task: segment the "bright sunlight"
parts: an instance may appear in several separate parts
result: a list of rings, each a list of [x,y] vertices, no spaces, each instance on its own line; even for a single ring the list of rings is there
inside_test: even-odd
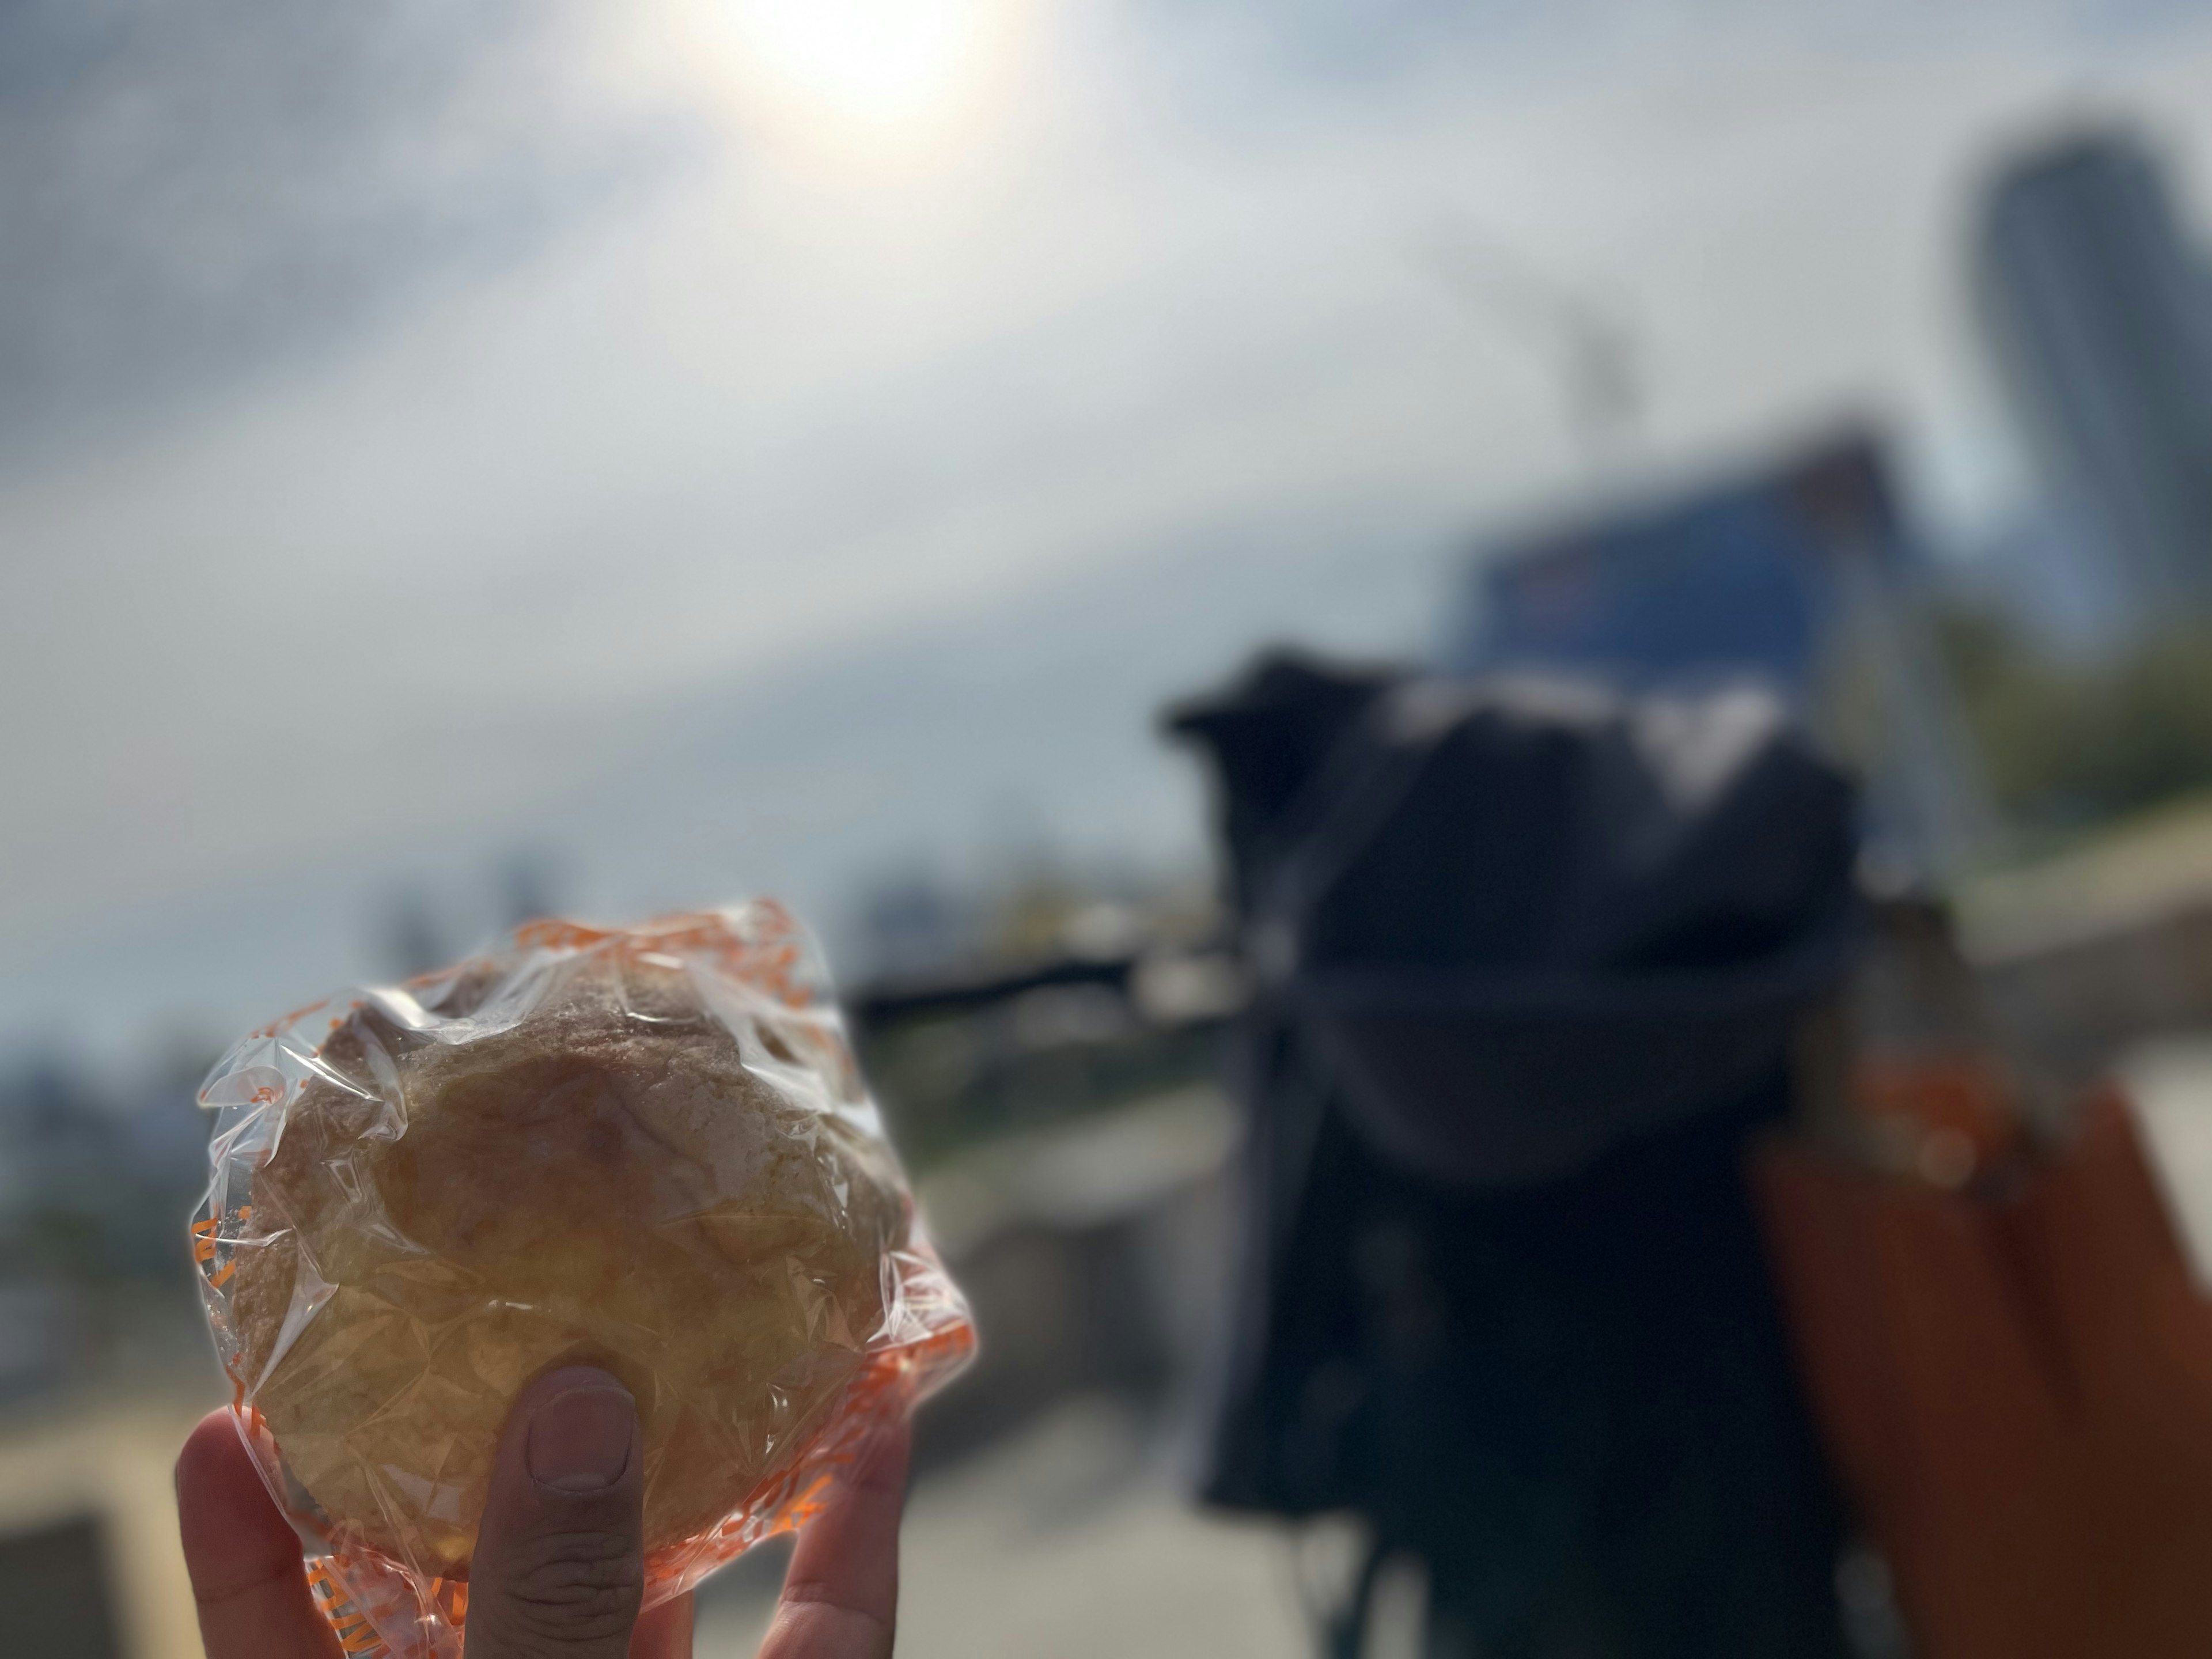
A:
[[[1012,30],[1013,0],[705,0],[741,93],[756,110],[785,126],[799,124],[811,138],[841,143],[915,137],[955,123],[979,100],[1004,58]]]

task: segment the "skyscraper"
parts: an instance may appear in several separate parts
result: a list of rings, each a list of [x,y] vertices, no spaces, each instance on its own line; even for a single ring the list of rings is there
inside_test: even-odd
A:
[[[1991,182],[1976,249],[1982,307],[2002,368],[2066,521],[2077,526],[2083,552],[2101,567],[2110,617],[2104,632],[2131,633],[2180,609],[2212,608],[2212,276],[2183,234],[2158,160],[2137,137],[2120,130],[2081,133],[2015,158]]]

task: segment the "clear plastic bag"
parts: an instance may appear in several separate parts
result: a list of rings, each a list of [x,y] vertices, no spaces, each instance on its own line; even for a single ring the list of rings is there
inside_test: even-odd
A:
[[[759,902],[609,932],[553,921],[526,926],[501,951],[441,974],[299,1009],[237,1044],[211,1073],[200,1098],[219,1114],[210,1147],[211,1185],[191,1227],[204,1306],[234,1392],[234,1417],[272,1494],[308,1545],[314,1590],[349,1653],[386,1648],[398,1659],[459,1659],[468,1562],[500,1423],[525,1382],[561,1363],[603,1364],[636,1395],[646,1449],[647,1605],[669,1600],[763,1539],[800,1524],[873,1426],[949,1378],[974,1351],[968,1309],[932,1248],[854,1060],[817,958],[780,907]]]

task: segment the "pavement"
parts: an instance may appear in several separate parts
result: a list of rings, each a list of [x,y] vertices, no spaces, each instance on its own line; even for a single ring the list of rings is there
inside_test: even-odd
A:
[[[1205,1516],[1181,1494],[1173,1455],[1126,1410],[1108,1399],[1082,1398],[1062,1406],[971,1459],[922,1478],[911,1496],[904,1529],[898,1653],[905,1659],[1302,1659],[1313,1650],[1298,1606],[1291,1534],[1279,1527]],[[702,1588],[696,1626],[696,1659],[751,1659],[771,1613],[785,1553],[779,1548],[758,1551]]]

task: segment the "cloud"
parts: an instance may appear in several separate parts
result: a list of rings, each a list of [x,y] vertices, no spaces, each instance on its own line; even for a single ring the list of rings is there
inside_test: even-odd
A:
[[[405,0],[374,4],[279,4],[273,0],[16,0],[0,16],[0,451],[50,450],[59,435],[123,420],[133,423],[397,313],[438,278],[512,264],[649,168],[670,137],[629,127],[582,98],[558,58],[574,8],[561,0]]]

